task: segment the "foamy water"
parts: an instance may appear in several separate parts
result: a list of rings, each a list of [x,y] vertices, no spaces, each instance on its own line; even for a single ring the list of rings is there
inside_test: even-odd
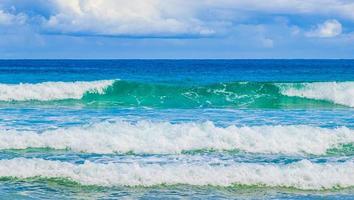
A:
[[[112,186],[152,186],[164,184],[170,185],[183,184],[202,186],[231,186],[235,184],[264,186],[273,187],[292,187],[307,190],[319,190],[337,188],[344,188],[354,186],[354,163],[352,162],[329,164],[315,164],[305,160],[292,164],[282,166],[271,164],[266,165],[258,164],[250,164],[243,163],[226,166],[194,165],[186,164],[169,164],[163,165],[153,164],[149,165],[129,164],[100,164],[89,162],[79,165],[56,161],[51,161],[39,159],[27,159],[19,158],[10,160],[0,160],[0,177],[33,178],[33,177],[52,178],[66,178],[85,185]]]
[[[118,121],[113,123],[104,122],[90,125],[52,130],[39,133],[27,131],[0,130],[0,149],[52,148],[57,149],[70,149],[74,151],[96,153],[113,153],[117,152],[154,153],[161,154],[179,153],[190,150],[210,149],[219,150],[240,150],[253,153],[279,153],[292,155],[311,154],[321,155],[326,153],[327,150],[338,147],[343,144],[349,144],[354,142],[354,130],[344,127],[332,129],[322,128],[303,125],[285,126],[263,126],[241,127],[232,126],[224,127],[217,127],[212,122],[198,123],[184,123],[176,124],[141,121],[137,123],[130,123],[122,121]]]
[[[288,84],[279,84],[281,89],[282,94],[289,96],[294,96],[307,98],[321,100],[326,100],[334,103],[343,105],[351,107],[354,107],[354,82],[319,82],[315,83],[310,83]]]
[[[74,99],[78,99],[82,98],[84,94],[88,92],[92,92],[100,94],[103,94],[105,88],[113,84],[114,80],[104,80],[100,81],[95,81],[87,82],[83,81],[67,82],[46,82],[33,84],[29,83],[13,84],[0,84],[0,101],[26,101],[31,100],[48,101],[53,100]]]

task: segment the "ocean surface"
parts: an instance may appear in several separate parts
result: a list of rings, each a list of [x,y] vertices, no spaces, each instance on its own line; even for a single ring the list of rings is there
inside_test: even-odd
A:
[[[0,199],[209,199],[354,199],[354,60],[0,60]]]

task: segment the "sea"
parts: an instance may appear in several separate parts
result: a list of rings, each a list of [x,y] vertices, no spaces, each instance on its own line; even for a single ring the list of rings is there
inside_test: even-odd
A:
[[[0,60],[0,199],[325,199],[354,199],[354,60]]]

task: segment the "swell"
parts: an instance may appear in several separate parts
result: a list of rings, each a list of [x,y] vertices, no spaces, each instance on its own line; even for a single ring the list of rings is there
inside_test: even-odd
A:
[[[107,88],[104,94],[100,94],[89,92],[84,95],[82,99],[86,104],[97,105],[110,105],[134,107],[176,108],[221,108],[225,107],[246,108],[302,108],[325,107],[341,107],[338,105],[351,106],[348,102],[338,102],[328,98],[310,98],[310,96],[298,95],[290,95],[288,88],[299,88],[299,84],[285,83],[276,83],[244,82],[222,83],[208,85],[193,86],[183,85],[173,85],[145,83],[122,81],[116,81],[112,86]],[[351,91],[339,91],[340,95],[344,96],[353,95],[352,93],[346,94]],[[349,86],[354,87],[354,83]]]
[[[159,108],[221,108],[225,107],[244,108],[288,108],[339,107],[343,106],[354,107],[354,82],[329,82],[307,83],[237,82],[225,83],[220,83],[208,85],[184,85],[164,84],[111,80],[104,80],[102,81],[80,82],[47,82],[35,84],[20,84],[14,85],[0,84],[0,101],[5,102],[19,103],[31,101],[31,103],[44,104],[48,104],[52,103],[65,105],[78,104],[94,106],[148,107]]]
[[[267,164],[240,163],[231,165],[185,164],[149,164],[125,163],[116,163],[100,164],[87,161],[83,164],[77,165],[65,162],[53,161],[38,159],[31,159],[17,158],[10,160],[0,160],[0,177],[4,178],[8,177],[25,179],[38,177],[45,178],[55,178],[66,179],[74,181],[84,185],[113,186],[130,186],[134,187],[139,186],[148,187],[160,185],[175,185],[182,184],[198,186],[214,186],[227,187],[235,185],[257,186],[280,187],[289,187],[306,190],[319,190],[339,188],[348,188],[354,186],[354,163],[350,161],[341,163],[334,163],[318,164],[305,160],[290,164],[283,165]]]
[[[354,151],[353,147],[354,139],[354,130],[344,127],[330,129],[303,125],[283,126],[262,126],[240,127],[233,126],[223,127],[217,127],[212,122],[198,123],[183,123],[177,124],[142,121],[136,123],[132,123],[121,121],[115,122],[105,122],[94,124],[87,126],[81,126],[51,130],[39,133],[27,131],[0,130],[0,149],[17,149],[38,148],[67,149],[78,152],[99,153],[109,154],[114,153],[128,153],[167,154],[179,154],[190,151],[210,149],[220,151],[229,151],[238,150],[251,153],[276,154],[299,155],[310,154],[314,155],[337,154],[349,154]]]

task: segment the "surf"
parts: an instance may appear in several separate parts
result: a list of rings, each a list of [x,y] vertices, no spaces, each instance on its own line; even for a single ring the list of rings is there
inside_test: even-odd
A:
[[[340,154],[342,150],[347,152],[354,151],[354,149],[350,150],[354,141],[354,130],[344,127],[340,127],[332,129],[305,125],[271,126],[248,126],[238,127],[233,125],[225,127],[218,127],[213,122],[191,123],[178,123],[141,121],[135,122],[115,121],[117,122],[102,122],[89,125],[85,125],[54,129],[41,132],[4,129],[0,130],[0,149],[16,149],[39,148],[64,149],[81,152],[111,154],[114,153],[127,153],[164,154],[180,154],[187,151],[201,150],[210,149],[208,150],[227,151],[238,150],[251,153],[274,154],[301,155],[325,155],[328,153]],[[343,145],[347,147],[343,149]]]
[[[323,100],[329,101],[338,104],[350,107],[354,107],[354,82],[318,82],[314,83],[305,83],[283,84],[278,84],[281,89],[281,93],[284,95],[289,96],[303,97],[303,98]]]
[[[66,105],[76,104],[85,106],[132,107],[169,108],[331,108],[354,107],[354,82],[331,82],[285,83],[261,82],[240,82],[218,83],[206,85],[185,84],[181,85],[173,84],[149,83],[119,80],[103,80],[99,81],[54,82],[10,84],[0,84],[0,102],[4,103],[8,102],[17,103],[26,102],[34,105],[43,104]]]
[[[83,185],[92,185],[110,187],[119,186],[140,187],[149,187],[161,185],[179,185],[181,184],[199,186],[208,186],[231,187],[234,185],[239,185],[267,187],[288,187],[306,190],[320,190],[344,188],[354,187],[354,163],[352,162],[319,164],[304,160],[295,163],[282,165],[270,164],[238,163],[227,165],[189,164],[185,163],[155,164],[121,163],[111,163],[103,164],[86,161],[82,164],[74,164],[66,162],[54,161],[39,159],[16,158],[8,160],[0,160],[0,177],[4,178],[7,177],[25,179],[38,177],[45,178],[62,178],[77,182]]]
[[[9,84],[0,84],[0,101],[29,101],[33,100],[42,101],[48,101],[70,99],[81,99],[85,93],[89,92],[99,94],[104,94],[104,89],[113,84],[114,80],[102,80],[100,81],[90,81],[60,82],[46,82],[38,83],[30,84],[32,83]]]

